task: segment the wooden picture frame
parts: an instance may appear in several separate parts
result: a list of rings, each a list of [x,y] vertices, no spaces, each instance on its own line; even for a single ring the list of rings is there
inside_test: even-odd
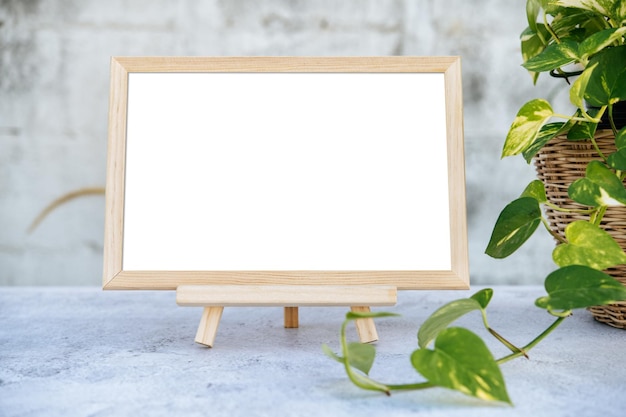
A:
[[[401,289],[465,289],[469,286],[463,142],[463,130],[460,57],[114,57],[111,61],[111,83],[107,172],[103,289],[173,290],[188,285],[392,286]],[[177,156],[177,145],[185,142],[186,126],[199,120],[210,125],[202,138],[212,138],[212,125],[236,114],[215,137],[253,123],[264,124],[250,115],[262,110],[264,121],[269,118],[264,99],[274,100],[276,94],[259,93],[254,86],[281,85],[282,77],[294,82],[277,101],[281,109],[273,120],[252,130],[256,138],[245,146],[275,167],[285,160],[292,161],[263,181],[269,183],[295,175],[299,184],[308,184],[312,189],[298,195],[303,212],[302,223],[327,224],[322,215],[333,216],[327,207],[350,205],[346,183],[363,189],[355,206],[341,213],[344,222],[324,231],[325,240],[304,250],[314,259],[318,251],[339,238],[331,232],[364,209],[363,219],[346,229],[348,234],[381,221],[392,221],[399,238],[384,231],[385,227],[370,227],[343,246],[357,245],[372,236],[372,251],[391,249],[377,269],[376,256],[353,253],[342,257],[335,247],[326,267],[323,260],[303,258],[302,268],[291,254],[282,268],[280,253],[267,264],[263,261],[275,253],[265,247],[265,236],[245,236],[245,229],[237,229],[235,262],[211,264],[211,252],[201,248],[221,221],[194,226],[212,215],[210,210],[233,197],[224,190],[245,187],[245,174],[253,181],[262,165],[254,165],[255,172],[246,173],[242,166],[219,179],[219,183],[202,200],[203,208],[190,214],[190,207],[199,205],[194,196],[188,205],[185,198],[203,190],[181,191],[210,165],[221,161],[202,163],[194,147],[186,149],[187,155]],[[323,158],[319,171],[332,164],[336,174],[325,179],[324,187],[335,187],[333,179],[345,172],[358,173],[326,197],[297,166],[308,163],[307,155],[296,145],[284,150],[283,141],[272,142],[264,157],[263,139],[274,137],[273,127],[297,118],[297,126],[312,126],[301,130],[319,138],[327,119],[333,118],[333,132],[343,133],[320,146],[315,141],[315,158]],[[370,208],[367,191],[378,176],[367,177],[368,183],[359,183],[358,176],[369,176],[369,167],[378,166],[378,161],[358,162],[350,152],[368,146],[367,158],[401,158],[404,170],[384,178],[386,184],[401,183],[398,203],[387,185],[378,185],[375,191],[387,200],[372,198],[378,208]],[[240,218],[253,217],[259,207],[270,206],[263,213],[264,219],[278,209],[267,199],[278,198],[280,206],[293,204],[280,189],[268,189],[254,196],[254,204],[246,204],[246,197],[236,201]],[[396,240],[445,249],[444,267],[418,263],[434,255],[409,248],[396,269],[393,256],[407,245],[393,247]],[[307,243],[320,226],[311,227],[299,237],[292,225],[281,232],[279,252]],[[442,143],[433,156],[436,162],[427,171],[413,171],[411,154],[422,159],[421,143]],[[413,130],[406,134],[417,142],[393,154],[385,149],[397,134],[391,127],[399,123]],[[354,130],[371,142],[353,140],[337,152],[339,160],[324,159],[331,147]],[[188,239],[176,231],[178,222],[185,222],[188,235],[201,238],[172,258],[190,257],[170,264],[167,256],[187,244]],[[361,106],[344,127],[341,118],[322,111],[338,102],[342,109]],[[250,241],[267,251],[260,261],[236,263],[255,251],[238,245]],[[173,134],[160,111],[174,112],[180,109],[183,122],[171,124],[185,127]],[[440,125],[433,131],[419,114],[433,107],[442,115]],[[411,213],[423,210],[446,214],[435,222],[420,218],[413,221]],[[430,201],[430,191],[419,198],[403,197],[421,193],[421,189],[443,190],[436,201]],[[286,121],[280,115],[300,106],[308,110],[304,116],[296,112]],[[223,249],[219,242],[229,240],[223,229],[209,248]],[[180,90],[199,95],[192,100],[170,97]],[[161,102],[165,108],[139,116],[141,109]],[[244,113],[247,93],[251,101],[258,100],[254,112]],[[369,126],[378,113],[385,113],[391,120]],[[243,172],[243,180],[230,187],[228,177]],[[310,100],[321,88],[324,102],[311,105]],[[299,134],[291,127],[280,135],[298,140]],[[253,233],[273,235],[268,225]],[[295,94],[293,86],[306,79],[296,90],[306,91],[306,95]],[[424,86],[433,82],[440,87],[424,92]],[[137,255],[140,247],[152,247],[146,255]],[[250,220],[247,229],[266,222]],[[234,157],[230,147],[220,158]],[[387,161],[387,172],[395,169],[394,161]],[[411,253],[415,254],[417,268],[411,268]],[[333,80],[333,89],[325,90],[328,80]],[[429,244],[441,235],[444,242]],[[216,84],[226,86],[218,95]],[[228,216],[228,210],[221,210],[219,216]],[[215,83],[212,75],[223,77]],[[279,224],[281,216],[270,219]],[[396,96],[377,97],[392,92]],[[200,109],[207,104],[212,111]],[[185,88],[176,84],[185,80]],[[390,130],[380,134],[380,127]],[[363,111],[370,116],[360,118]],[[373,107],[377,113],[367,113]]]

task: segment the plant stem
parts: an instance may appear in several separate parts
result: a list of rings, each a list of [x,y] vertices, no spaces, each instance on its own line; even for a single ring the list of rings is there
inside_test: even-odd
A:
[[[599,226],[608,207],[609,206],[600,206],[595,213],[594,212],[590,218],[590,222],[595,225]]]
[[[618,131],[613,118],[613,106],[614,105],[610,104],[608,106],[608,112],[609,122],[614,135],[617,136],[618,132]]]
[[[595,137],[592,137],[591,139],[592,145],[593,143],[594,148],[598,154],[605,162],[607,161],[607,157],[602,153],[595,139]]]
[[[558,113],[554,113],[552,117],[556,117],[578,122],[594,123],[596,124],[601,122],[601,118],[605,111],[608,106],[602,106],[599,110],[595,117],[590,116],[582,107],[578,109],[582,117],[574,116],[569,116]]]
[[[356,374],[353,370],[349,362],[349,356],[346,332],[346,327],[350,320],[345,320],[342,325],[341,329],[340,338],[345,370],[349,378],[354,385],[366,390],[371,390],[384,392],[388,397],[390,393],[389,388],[385,385],[373,380],[367,376]]]
[[[435,385],[430,382],[420,382],[422,383],[403,384],[387,385],[387,387],[391,390],[395,391],[410,390],[415,390],[431,388],[435,387]]]
[[[560,207],[559,206],[549,202],[545,202],[544,204],[550,208],[556,211],[567,213],[588,214],[592,213],[595,209],[568,209]]]
[[[487,330],[498,340],[514,353],[519,354],[517,353],[521,354],[528,359],[528,355],[526,353],[523,348],[519,348],[510,342],[494,330],[488,326]]]
[[[542,224],[543,224],[546,229],[558,242],[562,243],[566,243],[568,242],[564,238],[554,231],[551,228],[546,219],[542,216],[541,219]]]
[[[589,116],[589,118],[581,117],[569,116],[557,113],[555,113],[551,116],[574,121],[587,122],[591,122],[598,123],[600,119],[594,119]]]
[[[549,23],[548,24],[547,15],[548,15],[544,9],[543,18],[544,24],[547,30],[554,39],[557,44],[560,44],[561,42],[560,38],[558,36],[553,30]]]
[[[484,327],[488,330],[491,335],[493,336],[510,350],[515,353],[516,352],[521,352],[523,350],[514,345],[506,339],[493,329],[489,325],[487,318],[486,310],[483,308],[481,311],[483,322]],[[523,356],[526,356],[525,352]]]
[[[525,346],[521,348],[521,352],[513,353],[502,358],[497,360],[498,365],[505,363],[513,359],[523,356],[528,351],[534,347],[553,331],[557,327],[561,324],[561,323],[566,317],[558,317],[552,325],[551,325],[538,336]]]

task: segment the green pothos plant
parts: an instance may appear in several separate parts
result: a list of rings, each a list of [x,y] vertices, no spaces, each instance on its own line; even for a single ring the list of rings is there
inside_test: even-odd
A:
[[[561,275],[565,271],[583,284],[589,275],[626,262],[626,254],[615,240],[600,226],[608,206],[626,206],[626,189],[623,182],[626,177],[626,127],[617,126],[614,115],[615,107],[625,112],[626,94],[626,0],[528,0],[526,9],[529,26],[521,34],[523,65],[531,74],[534,82],[545,71],[568,82],[570,100],[575,109],[572,116],[556,113],[545,99],[533,99],[522,106],[512,124],[505,141],[502,153],[503,157],[521,154],[529,162],[548,143],[557,136],[566,136],[569,141],[590,141],[601,159],[588,162],[584,177],[572,182],[567,189],[569,198],[579,204],[581,208],[562,207],[557,203],[548,201],[543,183],[538,180],[531,182],[519,197],[506,206],[499,216],[486,251],[492,257],[503,258],[512,254],[530,237],[541,224],[559,243],[552,252],[553,260],[562,269],[554,272]],[[542,205],[558,212],[576,213],[581,220],[574,221],[565,228],[564,236],[552,231],[542,211]],[[609,154],[603,154],[596,141],[595,132],[604,119],[612,131],[616,150]]]
[[[530,183],[518,198],[505,207],[496,222],[486,253],[496,259],[512,255],[542,224],[559,242],[552,257],[559,268],[545,278],[546,295],[537,299],[534,304],[555,317],[553,323],[524,346],[517,347],[489,326],[486,311],[493,294],[492,289],[483,289],[470,297],[450,302],[434,312],[418,329],[416,350],[410,355],[410,364],[422,377],[421,381],[399,384],[378,381],[369,376],[376,354],[375,346],[347,341],[346,328],[349,323],[360,318],[377,318],[394,315],[389,313],[348,313],[340,331],[341,352],[337,355],[327,346],[322,347],[328,355],[342,364],[350,380],[360,388],[384,392],[401,391],[443,387],[486,400],[511,403],[499,365],[525,355],[577,309],[626,300],[626,287],[602,271],[613,266],[626,263],[626,254],[612,237],[599,226],[607,207],[611,205],[626,205],[626,190],[622,182],[626,176],[626,127],[619,130],[614,120],[614,106],[626,100],[626,0],[527,0],[528,26],[521,35],[523,66],[530,72],[534,82],[545,71],[569,84],[570,100],[576,109],[572,116],[556,113],[545,99],[534,99],[523,105],[512,124],[503,147],[502,157],[521,154],[529,163],[537,152],[554,137],[567,134],[569,140],[587,140],[592,142],[603,160],[588,163],[585,177],[572,183],[568,191],[569,197],[586,207],[576,211],[588,219],[571,222],[566,229],[564,238],[552,231],[542,212],[542,204],[558,211],[573,211],[548,202],[543,184],[537,180]],[[466,328],[450,326],[460,317],[472,311],[479,311],[486,330],[510,351],[509,355],[496,359],[479,336]],[[601,153],[594,139],[595,131],[604,116],[615,136],[616,151],[608,156]]]
[[[502,153],[503,157],[522,154],[528,163],[549,142],[557,136],[567,135],[569,141],[590,141],[602,159],[588,162],[585,176],[571,183],[568,189],[570,199],[580,204],[580,209],[565,208],[548,201],[543,184],[538,180],[530,183],[519,198],[507,205],[498,219],[486,252],[496,258],[504,258],[513,253],[543,224],[559,243],[553,254],[554,261],[561,267],[577,264],[600,270],[626,263],[626,255],[612,238],[599,227],[608,206],[626,206],[626,190],[622,182],[626,176],[626,127],[619,130],[614,117],[614,107],[623,106],[626,98],[626,0],[527,0],[528,26],[521,35],[523,65],[536,81],[540,73],[548,72],[555,77],[567,80],[576,77],[569,87],[570,102],[575,106],[574,115],[568,116],[555,112],[549,102],[543,99],[533,99],[522,106],[512,124],[505,141]],[[587,219],[573,222],[565,229],[565,238],[552,231],[541,210],[541,205],[545,205],[556,211],[578,213]],[[599,148],[595,138],[596,129],[605,117],[615,137],[615,152],[605,155]]]
[[[418,328],[416,349],[409,358],[409,363],[423,378],[414,382],[392,383],[376,380],[369,375],[375,359],[376,349],[373,345],[348,341],[347,326],[350,322],[363,318],[382,318],[396,315],[388,312],[356,313],[348,312],[340,331],[340,351],[337,355],[327,345],[323,345],[323,352],[343,365],[349,379],[359,388],[381,392],[389,395],[394,391],[420,390],[438,387],[450,389],[484,400],[511,403],[500,367],[504,363],[520,357],[528,357],[528,352],[571,315],[573,309],[605,304],[626,299],[626,287],[603,272],[579,265],[572,265],[553,272],[547,277],[545,283],[547,295],[536,299],[536,305],[556,317],[553,323],[525,345],[518,347],[490,326],[487,317],[487,307],[494,293],[490,288],[480,290],[470,297],[451,301],[438,309]],[[496,359],[480,336],[465,327],[451,326],[457,319],[473,311],[480,311],[483,325],[492,336],[510,350],[510,354]],[[580,277],[584,271],[585,277]]]

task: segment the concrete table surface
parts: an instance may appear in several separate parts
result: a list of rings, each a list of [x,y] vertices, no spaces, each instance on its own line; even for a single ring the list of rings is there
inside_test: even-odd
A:
[[[391,397],[360,390],[348,382],[341,365],[325,357],[320,347],[324,342],[338,351],[338,331],[347,308],[301,308],[299,329],[283,329],[283,308],[225,308],[214,349],[206,348],[193,342],[202,309],[177,307],[174,292],[104,292],[98,288],[56,288],[0,287],[0,416],[356,416],[551,416],[622,416],[626,411],[626,362],[624,358],[626,332],[595,322],[587,311],[579,311],[530,352],[530,360],[518,359],[504,364],[502,368],[514,407],[483,402],[442,388],[413,392],[394,393]],[[370,375],[387,383],[417,382],[423,379],[410,367],[409,356],[416,347],[416,331],[425,318],[443,303],[473,294],[466,291],[400,291],[398,306],[373,309],[400,312],[401,317],[376,320],[379,334],[378,357]],[[553,321],[551,316],[534,306],[534,299],[544,294],[541,287],[494,287],[495,295],[490,306],[490,324],[517,345],[525,345]],[[488,338],[478,313],[472,313],[459,323]],[[496,358],[508,354],[505,348],[490,339],[488,343]]]

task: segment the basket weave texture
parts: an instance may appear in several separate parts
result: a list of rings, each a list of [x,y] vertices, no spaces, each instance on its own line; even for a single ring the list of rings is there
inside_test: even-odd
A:
[[[566,136],[558,136],[547,143],[534,159],[538,177],[545,185],[548,201],[563,208],[572,209],[583,209],[587,207],[570,200],[567,193],[569,185],[576,180],[585,176],[586,167],[592,159],[602,160],[590,141],[569,141]],[[600,226],[605,230],[626,250],[626,207],[620,206],[607,209]],[[588,308],[597,320],[615,327],[626,329],[626,302],[620,302],[606,306],[599,306]],[[588,220],[588,216],[583,214],[558,212],[546,206],[545,213],[553,231],[564,237],[564,231],[566,226],[574,220]],[[605,156],[616,151],[613,132],[609,130],[600,130],[596,132],[595,139],[599,149]],[[619,265],[605,271],[626,286],[626,265]]]

